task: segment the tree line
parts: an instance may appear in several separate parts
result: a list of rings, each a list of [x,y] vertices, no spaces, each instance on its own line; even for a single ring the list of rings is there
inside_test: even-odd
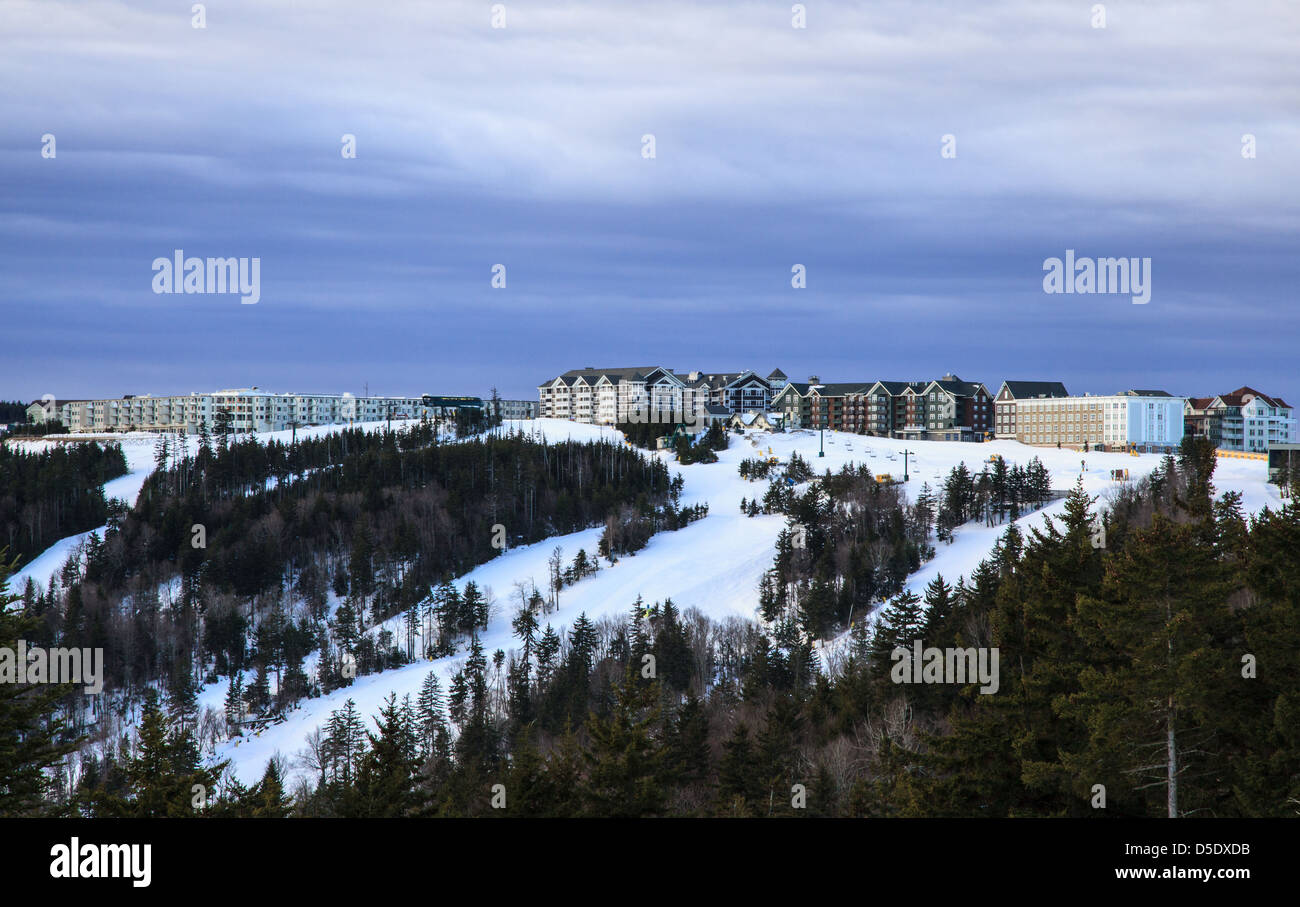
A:
[[[271,765],[252,789],[226,783],[200,814],[328,816],[1167,816],[1290,816],[1300,802],[1300,759],[1296,736],[1300,681],[1292,667],[1300,638],[1300,493],[1247,519],[1237,493],[1214,493],[1214,452],[1192,441],[1142,481],[1114,489],[1104,509],[1076,483],[1058,516],[1029,531],[1012,519],[989,558],[954,584],[937,577],[921,596],[899,591],[874,621],[854,621],[849,632],[824,645],[796,626],[793,660],[782,655],[771,630],[750,620],[715,621],[664,603],[636,602],[620,617],[554,627],[540,595],[520,603],[511,622],[519,645],[488,653],[471,630],[467,658],[445,685],[432,675],[412,698],[391,697],[369,721],[347,702],[285,762]],[[150,773],[138,769],[143,747],[97,770],[60,808],[90,815],[117,805],[192,813],[182,703],[158,710],[168,729],[150,749],[174,754]],[[977,683],[898,684],[893,654],[918,640],[931,647],[999,649],[999,691],[983,696]],[[844,485],[884,495],[849,475]]]
[[[485,627],[491,600],[465,603],[472,590],[448,596],[449,581],[511,547],[605,523],[607,515],[631,511],[652,530],[683,524],[697,513],[673,504],[681,485],[670,482],[666,465],[611,441],[548,443],[517,433],[444,443],[423,423],[398,431],[345,431],[331,438],[304,438],[298,444],[204,436],[193,453],[170,439],[159,442],[157,471],[146,481],[135,508],[107,516],[108,529],[66,564],[47,589],[20,589],[24,614],[34,621],[30,643],[105,650],[105,685],[121,710],[154,685],[181,691],[223,679],[238,688],[237,711],[251,721],[281,715],[298,700],[350,684],[354,678],[437,652],[447,654],[472,631]],[[420,648],[403,644],[401,631],[376,626],[392,616],[428,614]],[[65,700],[74,725],[85,729],[88,703],[77,693]],[[312,652],[321,653],[315,672],[305,666]]]
[[[25,562],[35,557],[59,539],[105,525],[110,509],[102,489],[103,484],[128,472],[125,456],[119,445],[93,442],[54,444],[43,450],[30,451],[16,445],[0,443],[0,545],[7,548],[10,556]]]

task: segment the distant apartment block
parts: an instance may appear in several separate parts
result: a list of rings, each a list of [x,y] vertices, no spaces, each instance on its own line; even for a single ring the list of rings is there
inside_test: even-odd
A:
[[[57,419],[73,432],[169,431],[197,433],[204,424],[211,431],[216,427],[219,414],[224,422],[227,418],[232,432],[275,431],[296,427],[352,422],[367,422],[418,417],[430,414],[421,397],[360,397],[345,393],[333,395],[275,394],[254,387],[174,396],[130,395],[119,398],[34,402],[27,410],[32,421],[43,422]]]
[[[1005,380],[1002,384],[995,398],[995,412],[994,435],[999,438],[1017,438],[1017,402],[1024,399],[1061,398],[1070,396],[1062,382]]]
[[[539,402],[531,400],[510,400],[501,399],[494,401],[488,401],[489,407],[495,407],[494,414],[505,420],[524,420],[537,418],[539,413]]]
[[[1271,445],[1300,443],[1294,409],[1282,399],[1269,396],[1249,387],[1242,387],[1229,393],[1213,397],[1187,399],[1184,411],[1185,430],[1188,435],[1207,439],[1218,449],[1265,453]]]
[[[1186,399],[1157,390],[1129,390],[1108,396],[1038,397],[1017,400],[1017,441],[1032,445],[1052,445],[1096,449],[1125,449],[1131,444],[1149,450],[1176,447],[1181,441],[1184,431],[1183,413]]]

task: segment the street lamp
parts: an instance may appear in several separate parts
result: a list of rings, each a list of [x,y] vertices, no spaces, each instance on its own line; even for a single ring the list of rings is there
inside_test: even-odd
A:
[[[824,457],[824,433],[826,424],[828,420],[828,415],[829,405],[826,399],[821,400],[822,418],[820,421],[819,444],[819,457]]]

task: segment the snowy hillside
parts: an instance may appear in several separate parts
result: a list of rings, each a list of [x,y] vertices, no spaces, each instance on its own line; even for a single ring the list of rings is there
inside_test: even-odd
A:
[[[712,619],[755,619],[759,578],[772,564],[775,541],[786,520],[781,516],[745,517],[739,510],[740,500],[762,494],[768,483],[744,481],[736,470],[741,459],[770,454],[785,462],[796,450],[819,473],[853,463],[866,464],[873,473],[903,476],[903,449],[910,450],[908,494],[914,496],[926,481],[937,491],[950,470],[961,461],[977,474],[992,453],[1021,465],[1038,456],[1051,473],[1053,489],[1068,490],[1082,473],[1085,490],[1105,503],[1112,469],[1127,469],[1135,481],[1160,464],[1161,456],[1031,448],[1009,440],[984,443],[898,441],[831,432],[825,434],[825,457],[818,457],[819,434],[808,430],[779,434],[758,431],[734,437],[716,464],[678,465],[668,453],[654,453],[684,477],[683,505],[708,503],[708,516],[677,531],[659,533],[644,549],[561,591],[558,611],[543,617],[559,631],[584,612],[592,619],[626,614],[638,595],[648,604],[671,598],[680,609],[697,608]],[[389,693],[415,695],[430,670],[438,671],[444,690],[466,656],[459,655],[358,678],[352,686],[303,703],[282,723],[220,747],[217,757],[230,760],[232,769],[246,784],[256,780],[273,754],[292,756],[303,748],[304,738],[350,697],[368,719]],[[594,555],[601,529],[593,528],[507,551],[455,581],[460,590],[471,579],[495,602],[489,625],[480,637],[486,653],[515,648],[510,625],[516,584],[546,588],[550,553],[559,546],[567,564],[581,548]],[[937,556],[909,578],[907,587],[920,594],[936,573],[953,583],[986,557],[1005,528],[970,523],[958,529],[952,544],[936,543]],[[1278,489],[1265,482],[1265,464],[1255,460],[1221,459],[1215,472],[1215,489],[1240,491],[1248,513],[1280,504]],[[110,437],[124,447],[130,473],[105,485],[106,494],[131,505],[153,467],[157,435],[138,433]],[[610,428],[547,419],[509,422],[494,431],[520,431],[555,442],[622,437]],[[90,533],[81,533],[56,543],[11,578],[10,588],[21,589],[28,575],[43,587]],[[200,705],[221,710],[227,686],[225,680],[202,690]],[[1020,518],[1022,529],[1043,524],[1044,516],[1062,512],[1062,500]],[[343,425],[300,429],[300,438],[342,430]],[[402,640],[400,615],[383,625]],[[821,652],[827,658],[844,642],[830,641]],[[260,435],[288,443],[290,431]],[[364,423],[361,428],[379,431],[385,423]],[[31,448],[59,442],[21,441]],[[193,453],[198,441],[189,437],[187,447]]]
[[[146,480],[155,468],[155,453],[159,435],[152,432],[133,432],[87,436],[96,440],[118,444],[123,449],[129,473],[104,484],[105,497],[133,507]],[[11,590],[22,590],[30,577],[41,588],[47,587],[72,554],[94,533],[102,538],[107,526],[100,527],[59,540],[10,577],[9,584]],[[6,442],[15,448],[36,452],[69,442],[65,440],[19,439]],[[298,429],[297,436],[302,439],[317,437],[341,431],[349,426],[339,424]],[[273,439],[288,444],[294,435],[292,431],[257,433],[256,438],[264,442]],[[185,438],[185,451],[189,456],[197,453],[199,441],[195,435]],[[369,431],[381,430],[386,425],[381,422],[367,422],[354,426]],[[394,419],[394,427],[400,427],[404,422]],[[75,434],[61,438],[79,438]]]
[[[670,468],[685,477],[684,504],[708,502],[709,516],[678,531],[658,534],[643,550],[560,592],[559,610],[544,618],[559,631],[584,611],[590,619],[625,614],[639,594],[647,604],[671,598],[680,609],[697,608],[711,618],[755,618],[758,581],[771,564],[776,539],[785,519],[778,516],[744,517],[739,510],[740,499],[763,493],[767,483],[741,480],[736,469],[741,460],[769,450],[784,461],[796,450],[819,472],[852,463],[867,463],[874,472],[902,477],[904,448],[911,450],[909,494],[928,481],[936,490],[951,469],[963,460],[974,473],[993,452],[1022,465],[1037,455],[1050,470],[1054,489],[1068,490],[1082,471],[1085,489],[1105,502],[1112,468],[1127,468],[1135,481],[1160,463],[1160,455],[1103,454],[1027,447],[1008,440],[983,443],[893,441],[838,433],[826,433],[826,457],[818,458],[818,434],[806,431],[786,434],[752,433],[734,440],[716,464],[680,466],[669,459]],[[444,689],[465,658],[462,654],[360,678],[350,687],[302,704],[285,722],[219,749],[243,782],[254,782],[275,753],[291,756],[302,750],[304,738],[350,697],[363,715],[372,716],[389,693],[414,695],[430,669],[438,672]],[[495,598],[496,606],[487,630],[480,637],[486,653],[515,648],[510,627],[515,583],[546,585],[548,557],[558,544],[569,562],[580,547],[592,554],[601,530],[593,529],[508,551],[457,580],[458,589],[471,579]],[[937,572],[953,583],[985,558],[1005,527],[988,528],[972,523],[958,529],[953,544],[937,544],[937,556],[909,579],[908,587],[920,593]],[[1214,480],[1218,491],[1239,490],[1250,512],[1281,502],[1276,488],[1266,485],[1262,461],[1221,460]],[[609,436],[611,430],[552,420],[511,424],[556,440]],[[1064,502],[1058,501],[1021,519],[1022,528],[1041,524],[1045,515],[1061,512]],[[220,709],[225,692],[225,683],[205,689],[202,704]],[[387,623],[399,639],[400,617]]]

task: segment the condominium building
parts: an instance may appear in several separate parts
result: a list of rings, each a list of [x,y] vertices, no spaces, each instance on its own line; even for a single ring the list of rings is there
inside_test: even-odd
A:
[[[770,411],[778,415],[779,421],[784,427],[793,429],[808,426],[811,422],[811,408],[810,387],[819,383],[816,376],[811,376],[808,382],[786,382],[780,391],[776,393],[770,405]]]
[[[992,430],[993,410],[991,395],[982,383],[965,381],[951,374],[933,381],[868,381],[824,383],[812,375],[806,383],[788,383],[773,400],[772,407],[787,427],[821,428],[886,437],[934,440],[982,440]]]
[[[849,396],[850,415],[855,425],[853,430],[879,437],[898,437],[910,422],[917,418],[918,406],[924,408],[926,382],[888,381],[880,380]]]
[[[808,410],[808,428],[856,432],[858,428],[856,407],[851,406],[850,401],[865,391],[871,382],[858,381],[854,382],[810,383],[806,394]]]
[[[966,381],[953,374],[948,374],[939,379],[928,381],[877,381],[849,394],[846,429],[877,436],[923,440],[968,441],[983,440],[992,429],[993,415],[991,396],[983,383]]]
[[[1096,449],[1127,449],[1131,444],[1146,450],[1172,448],[1180,443],[1184,432],[1183,413],[1186,399],[1157,390],[1126,390],[1110,396],[1036,397],[1017,400],[1016,440],[1029,445],[1052,445]]]
[[[1281,398],[1272,397],[1248,387],[1242,387],[1229,393],[1207,398],[1188,398],[1184,410],[1185,432],[1191,436],[1206,438],[1219,449],[1255,452],[1266,452],[1271,444],[1292,444],[1300,442],[1294,409]]]
[[[993,429],[993,409],[992,396],[982,383],[964,381],[952,373],[931,381],[919,395],[911,386],[904,392],[903,399],[905,412],[904,427],[896,436],[930,440],[977,441],[986,439]]]
[[[1062,382],[1004,380],[995,398],[995,412],[994,435],[999,438],[1017,438],[1017,404],[1020,400],[1032,398],[1063,398],[1069,395]]]
[[[25,414],[28,422],[34,424],[41,424],[54,421],[61,421],[66,426],[67,422],[63,417],[65,413],[70,413],[74,405],[88,402],[83,400],[60,400],[48,398],[32,402],[26,409]]]
[[[760,377],[753,371],[733,373],[705,373],[698,371],[677,374],[695,399],[703,399],[707,404],[725,408],[731,413],[748,412],[767,412],[772,401],[773,391],[771,380]]]
[[[531,400],[511,400],[499,399],[495,401],[489,401],[489,405],[496,408],[494,414],[505,420],[524,420],[537,418],[539,413],[539,402]]]
[[[386,419],[417,418],[430,413],[420,397],[358,397],[350,394],[326,395],[276,394],[255,387],[175,396],[131,395],[115,398],[33,403],[28,412],[31,417],[39,408],[40,414],[34,421],[60,420],[71,432],[177,431],[196,434],[204,425],[211,431],[227,421],[232,432],[258,432],[336,423],[381,421]]]
[[[772,382],[752,371],[731,373],[677,372],[661,366],[601,369],[590,367],[568,371],[539,385],[538,414],[543,417],[606,425],[636,421],[704,423],[711,407],[723,407],[730,413],[769,410],[772,398]]]
[[[688,392],[684,381],[670,370],[662,367],[635,367],[606,369],[587,368],[572,370],[539,385],[539,413],[541,417],[564,419],[585,423],[610,425],[634,420],[672,422],[701,413],[709,400],[697,398],[694,392]]]

